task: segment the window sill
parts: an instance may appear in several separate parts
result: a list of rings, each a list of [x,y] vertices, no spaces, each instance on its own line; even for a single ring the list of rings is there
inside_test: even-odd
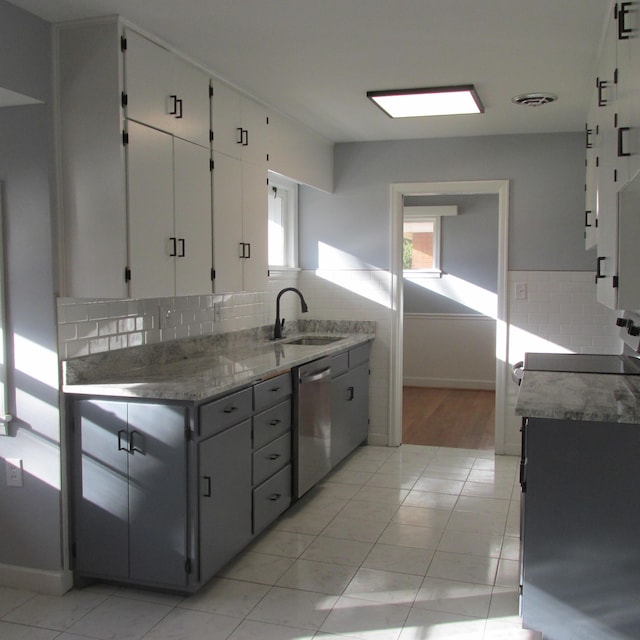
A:
[[[271,265],[268,269],[268,274],[270,279],[274,279],[288,277],[292,275],[301,271],[300,267],[287,267],[281,266],[271,267]]]
[[[442,278],[443,272],[437,268],[433,270],[429,270],[413,271],[407,270],[403,271],[403,278],[410,280],[418,280],[427,279]]]

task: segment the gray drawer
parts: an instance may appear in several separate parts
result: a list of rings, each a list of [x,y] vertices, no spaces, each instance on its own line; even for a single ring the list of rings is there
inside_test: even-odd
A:
[[[281,435],[290,431],[292,418],[291,407],[291,400],[289,399],[281,403],[254,416],[253,421],[253,448],[256,449],[261,447]]]
[[[370,346],[368,342],[354,348],[349,351],[349,368],[355,367],[368,361],[369,357],[369,350]]]
[[[208,437],[244,420],[252,415],[252,389],[248,388],[243,390],[229,395],[201,406],[199,412],[199,434],[204,437]]]
[[[254,411],[260,411],[273,405],[291,395],[292,389],[291,372],[286,373],[269,379],[254,385]]]
[[[292,465],[288,465],[253,491],[253,509],[254,525],[253,532],[255,534],[262,530],[289,507],[291,503],[292,491]]]
[[[291,434],[288,432],[253,453],[253,485],[258,485],[290,462],[291,458]]]
[[[331,356],[331,376],[335,377],[343,373],[348,370],[349,366],[349,353],[350,352],[347,351]]]

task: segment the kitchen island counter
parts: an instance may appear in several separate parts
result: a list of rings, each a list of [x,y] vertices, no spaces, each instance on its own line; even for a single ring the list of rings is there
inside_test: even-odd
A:
[[[529,371],[525,369],[515,410],[517,415],[534,418],[640,424],[640,376],[588,373],[537,371]]]

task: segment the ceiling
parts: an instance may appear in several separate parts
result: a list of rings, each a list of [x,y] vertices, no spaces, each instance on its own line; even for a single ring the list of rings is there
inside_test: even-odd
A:
[[[250,95],[305,124],[334,142],[546,132],[583,130],[594,81],[594,71],[602,30],[610,0],[85,0],[9,0],[14,4],[52,22],[117,14],[152,33]],[[392,120],[366,98],[367,90],[451,85],[474,84],[485,107],[485,114]],[[558,95],[558,101],[538,108],[512,105],[512,96],[530,92],[550,92]]]

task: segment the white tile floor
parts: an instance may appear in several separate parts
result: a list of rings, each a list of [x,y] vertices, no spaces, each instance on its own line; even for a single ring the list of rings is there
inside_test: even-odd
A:
[[[98,585],[54,597],[0,587],[0,639],[9,640],[257,640],[361,639],[366,640],[430,640],[444,638],[456,640],[540,639],[540,634],[522,629],[518,615],[519,486],[517,482],[517,457],[494,457],[492,452],[404,445],[400,448],[362,447],[197,594],[187,598],[137,590]]]

